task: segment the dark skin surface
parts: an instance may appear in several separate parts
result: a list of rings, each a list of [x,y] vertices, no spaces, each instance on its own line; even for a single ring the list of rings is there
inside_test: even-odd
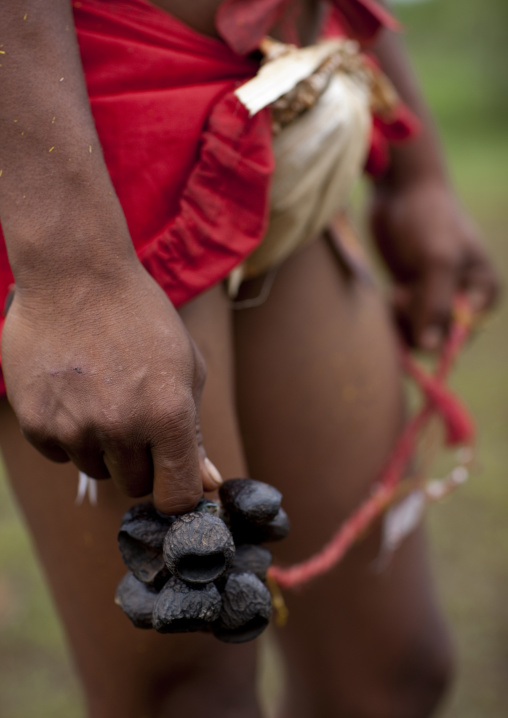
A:
[[[344,277],[323,242],[315,242],[280,268],[269,301],[257,309],[232,314],[219,285],[177,312],[135,258],[124,219],[103,162],[88,105],[67,0],[44,3],[27,0],[0,5],[0,27],[5,35],[0,113],[0,215],[18,288],[2,337],[2,360],[12,409],[4,402],[0,409],[2,451],[70,638],[92,717],[158,718],[177,714],[256,718],[253,646],[224,647],[206,636],[163,637],[134,631],[111,601],[123,570],[115,539],[121,515],[132,502],[116,489],[135,497],[153,490],[157,507],[168,512],[191,509],[204,488],[216,486],[205,464],[198,415],[207,451],[226,477],[253,475],[281,488],[294,530],[277,558],[289,563],[315,551],[366,493],[393,446],[404,416],[394,337],[376,292]],[[422,718],[430,714],[449,672],[450,650],[432,593],[421,533],[416,533],[396,556],[389,572],[379,575],[371,571],[379,540],[375,532],[337,571],[289,600],[293,619],[282,637],[291,687],[285,708],[288,718]],[[421,346],[423,333],[436,322],[427,308],[437,283],[443,286],[439,325],[445,331],[451,308],[451,289],[465,285],[486,307],[495,296],[495,277],[476,236],[469,233],[446,177],[432,131],[426,131],[420,140],[395,152],[391,173],[375,188],[375,220],[381,248],[405,294],[410,337]],[[422,102],[391,35],[378,46],[379,55],[403,93],[423,117]],[[99,485],[99,506],[72,510],[77,472],[71,462],[57,466],[28,445],[18,428],[50,460],[69,460],[93,476],[114,478]],[[175,3],[163,5],[200,31],[212,34],[216,3]],[[464,271],[472,247],[478,272],[466,282]],[[200,410],[204,357],[209,372]],[[318,6],[306,2],[302,14]]]

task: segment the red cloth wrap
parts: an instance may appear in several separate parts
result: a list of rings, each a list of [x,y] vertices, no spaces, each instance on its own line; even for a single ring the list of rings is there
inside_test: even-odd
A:
[[[267,110],[252,118],[232,93],[237,86],[257,72],[257,63],[239,57],[221,41],[201,35],[144,0],[87,0],[75,8],[75,20],[91,106],[108,169],[125,214],[134,245],[142,262],[177,307],[227,275],[261,240],[267,220],[269,183],[273,167],[270,121]]]

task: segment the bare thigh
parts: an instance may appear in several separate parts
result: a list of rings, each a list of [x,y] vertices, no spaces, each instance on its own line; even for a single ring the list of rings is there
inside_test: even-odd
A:
[[[284,564],[302,560],[318,550],[342,521],[367,494],[388,456],[404,421],[404,409],[394,336],[377,290],[355,279],[346,279],[325,242],[319,240],[294,256],[280,269],[268,301],[258,308],[237,311],[235,318],[238,411],[247,461],[253,476],[278,486],[284,492],[284,503],[293,524],[289,539],[276,547],[276,559]],[[435,689],[450,657],[446,635],[434,598],[422,532],[415,533],[395,556],[388,569],[380,573],[374,567],[380,539],[376,530],[331,573],[297,592],[287,594],[289,625],[279,633],[289,668],[287,717],[380,716],[408,718],[428,715],[439,691]]]
[[[134,501],[121,495],[110,481],[99,482],[98,506],[76,505],[77,471],[71,464],[59,465],[50,462],[36,452],[23,438],[14,415],[5,400],[0,405],[0,443],[14,491],[27,521],[59,612],[64,624],[84,687],[90,717],[97,718],[119,716],[135,718],[180,714],[254,718],[258,715],[255,693],[255,654],[253,646],[227,646],[206,635],[163,636],[134,628],[113,602],[116,586],[124,571],[115,539],[122,514]],[[183,319],[208,363],[209,374],[203,397],[201,420],[204,438],[210,457],[228,477],[245,475],[243,458],[236,428],[232,392],[232,365],[228,306],[220,288],[215,288],[182,310]]]

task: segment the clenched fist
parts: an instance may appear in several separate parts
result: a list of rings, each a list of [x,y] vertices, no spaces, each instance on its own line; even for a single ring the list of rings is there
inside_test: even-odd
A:
[[[24,435],[46,457],[58,462],[73,461],[80,470],[97,479],[112,478],[124,492],[135,498],[153,492],[155,507],[168,514],[192,510],[205,490],[217,489],[217,481],[208,473],[199,430],[200,399],[205,376],[204,363],[175,310],[163,292],[134,257],[131,261],[120,263],[113,277],[110,272],[83,275],[50,290],[43,283],[17,289],[5,323],[2,339],[2,360],[9,400],[17,415]]]

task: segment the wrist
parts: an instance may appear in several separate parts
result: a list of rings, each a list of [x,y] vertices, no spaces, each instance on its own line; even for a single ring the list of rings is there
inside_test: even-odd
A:
[[[46,202],[37,197],[27,202],[27,207],[22,212],[18,207],[6,221],[2,215],[2,221],[10,263],[18,289],[49,288],[53,291],[58,286],[72,284],[77,277],[94,277],[106,281],[116,273],[119,267],[137,262],[121,207],[110,183],[105,187],[83,183],[74,179],[59,191],[55,192],[56,199]]]

